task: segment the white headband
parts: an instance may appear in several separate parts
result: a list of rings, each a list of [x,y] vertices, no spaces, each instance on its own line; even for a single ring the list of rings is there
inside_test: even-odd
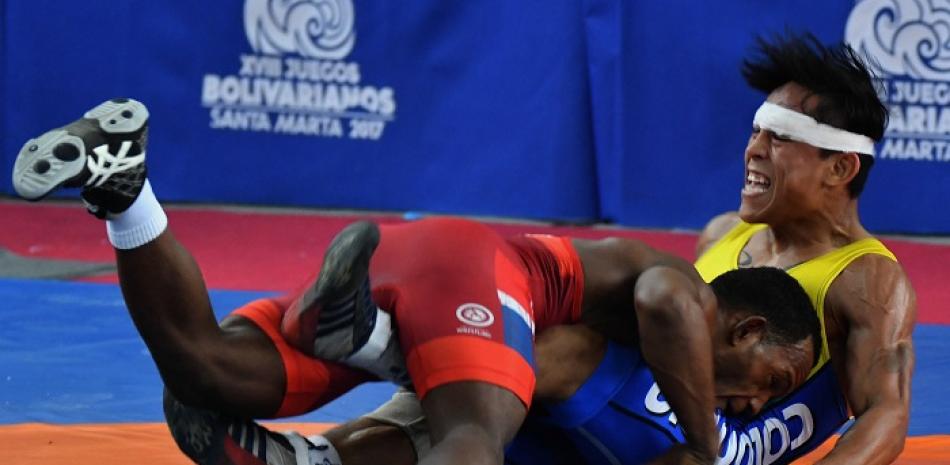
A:
[[[842,152],[854,152],[874,156],[874,142],[871,138],[818,122],[812,117],[769,102],[764,102],[755,113],[754,122],[755,127],[771,131],[777,135],[797,141],[806,143],[815,147]]]

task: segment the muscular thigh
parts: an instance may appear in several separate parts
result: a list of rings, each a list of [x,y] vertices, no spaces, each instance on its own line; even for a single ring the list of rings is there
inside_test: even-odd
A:
[[[207,392],[213,393],[204,405],[218,407],[222,410],[233,415],[253,417],[268,416],[277,411],[283,398],[285,376],[279,352],[266,333],[250,320],[239,316],[231,316],[221,323],[221,337],[214,347],[206,347],[199,356],[210,360],[203,365],[208,368],[203,380],[195,380],[196,383],[204,381],[214,387]]]
[[[457,441],[470,439],[496,450],[500,454],[504,448],[513,438],[524,420],[527,410],[526,406],[513,392],[498,386],[480,382],[460,382],[440,386],[432,390],[422,401],[422,406],[429,424],[432,443],[436,446],[450,437]]]

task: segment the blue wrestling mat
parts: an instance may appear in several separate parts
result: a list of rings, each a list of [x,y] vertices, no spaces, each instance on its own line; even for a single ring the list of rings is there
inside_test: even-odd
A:
[[[139,337],[127,313],[118,285],[36,280],[0,280],[0,409],[0,424],[43,422],[61,424],[84,423],[163,422],[161,402],[162,384],[147,349]],[[918,325],[915,335],[917,366],[913,385],[911,435],[950,434],[950,398],[946,395],[950,381],[950,325]],[[385,382],[365,385],[319,410],[293,421],[341,422],[373,409],[389,397],[395,388]],[[211,291],[211,300],[219,319],[246,302],[272,294],[264,292],[234,291]]]
[[[37,280],[0,280],[0,424],[39,422],[62,424],[83,423],[162,422],[162,384],[148,350],[134,328],[117,285]],[[385,382],[364,385],[316,412],[292,420],[337,423],[370,411],[389,398],[395,388]],[[211,291],[211,300],[219,320],[232,310],[250,301],[273,293],[240,291]]]

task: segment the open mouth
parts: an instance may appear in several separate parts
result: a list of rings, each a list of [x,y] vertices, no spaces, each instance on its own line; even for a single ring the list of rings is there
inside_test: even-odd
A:
[[[748,170],[742,193],[746,195],[754,195],[766,193],[771,186],[771,180],[765,175],[756,171]]]

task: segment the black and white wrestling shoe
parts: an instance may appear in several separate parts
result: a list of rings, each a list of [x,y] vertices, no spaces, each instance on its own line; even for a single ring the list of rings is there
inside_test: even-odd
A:
[[[283,318],[282,329],[284,336],[302,350],[323,359],[341,362],[369,340],[376,324],[377,308],[372,299],[369,278],[369,262],[381,238],[378,228],[373,222],[361,221],[347,226],[334,238],[326,251],[318,278],[314,284],[292,304]]]
[[[316,282],[291,304],[282,320],[282,332],[285,338],[304,352],[325,360],[338,362],[368,371],[382,379],[406,386],[410,383],[409,375],[395,330],[395,323],[389,313],[379,308],[373,299],[369,275],[370,261],[380,241],[380,231],[376,224],[365,220],[348,225],[332,240],[327,250]]]
[[[146,178],[145,157],[149,111],[138,101],[122,98],[107,101],[86,112],[83,117],[63,127],[49,131],[38,137],[27,141],[17,156],[13,172],[13,182],[16,192],[27,200],[40,200],[58,187],[82,187],[82,197],[89,212],[100,218],[127,210],[141,190]]]
[[[281,331],[286,339],[306,353],[322,359],[341,363],[368,371],[382,379],[405,385],[410,383],[409,374],[391,315],[377,306],[373,299],[369,275],[369,265],[380,239],[379,227],[370,221],[359,221],[346,227],[330,241],[316,282],[291,304],[281,322]]]
[[[172,436],[181,451],[198,465],[341,465],[339,454],[330,442],[321,435],[304,437],[294,432],[279,432],[271,431],[252,420],[232,417],[223,413],[184,405],[166,391],[163,402],[166,421]]]

